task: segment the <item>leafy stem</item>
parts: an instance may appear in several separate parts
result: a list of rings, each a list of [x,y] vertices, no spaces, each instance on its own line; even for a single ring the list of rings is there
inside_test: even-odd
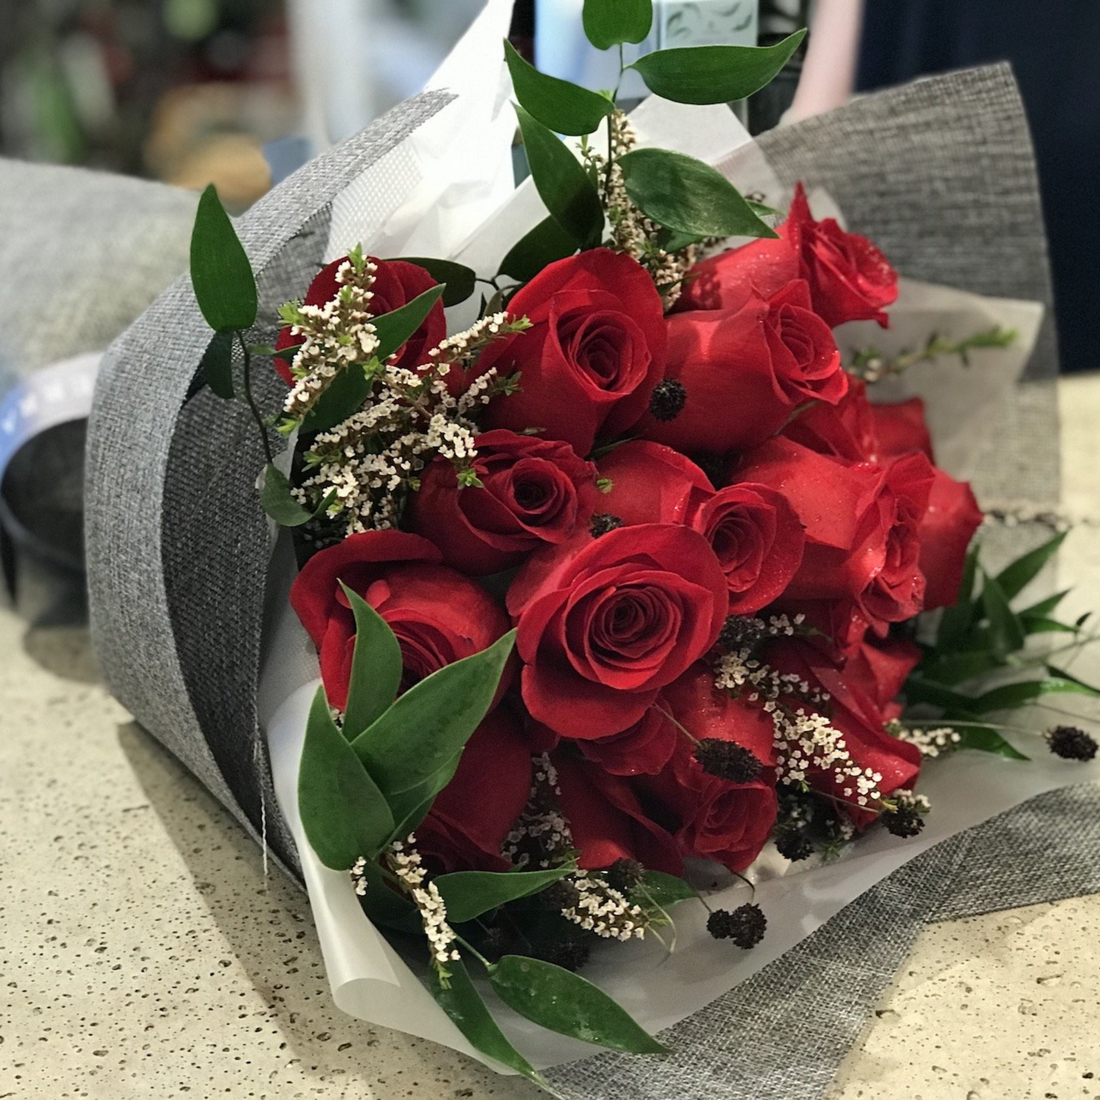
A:
[[[872,346],[856,351],[849,372],[869,383],[894,375],[899,374],[920,363],[932,361],[942,356],[957,356],[965,366],[969,366],[969,352],[979,348],[1004,348],[1010,346],[1017,338],[1017,331],[997,325],[956,341],[932,334],[922,349],[901,352],[892,358]]]
[[[263,446],[267,463],[273,465],[274,457],[267,431],[265,421],[256,403],[252,389],[251,370],[251,364],[252,360],[249,346],[245,341],[243,332],[238,330],[236,334],[243,357],[243,383],[245,399],[258,428]]]

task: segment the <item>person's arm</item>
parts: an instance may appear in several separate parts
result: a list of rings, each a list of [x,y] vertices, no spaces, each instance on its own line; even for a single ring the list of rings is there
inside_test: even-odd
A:
[[[841,106],[848,101],[853,91],[861,36],[864,0],[817,0],[811,22],[811,32],[802,74],[792,105],[784,117],[785,122],[797,121]]]

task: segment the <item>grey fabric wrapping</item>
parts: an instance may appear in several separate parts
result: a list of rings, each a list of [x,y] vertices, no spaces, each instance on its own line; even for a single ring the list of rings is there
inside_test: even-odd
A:
[[[266,811],[268,841],[284,865],[296,871],[297,858],[275,807],[255,710],[268,539],[252,486],[263,459],[243,410],[192,392],[192,381],[208,337],[186,280],[181,280],[114,346],[104,368],[89,431],[88,552],[94,637],[109,686],[133,714],[187,764],[255,837]],[[838,112],[764,137],[765,152],[786,182],[801,176],[832,191],[855,228],[873,235],[907,275],[983,292],[1051,302],[1031,150],[1015,84],[1004,66],[929,81],[869,98]],[[661,1061],[601,1055],[553,1072],[554,1082],[567,1097],[806,1097],[819,1095],[922,921],[933,915],[931,899],[944,894],[971,835],[966,834],[909,863],[764,972],[668,1033],[682,1053]],[[448,100],[435,94],[411,101],[290,178],[243,218],[238,229],[261,282],[261,315],[270,317],[277,302],[300,294],[321,259],[333,195]],[[1002,413],[1017,438],[1028,439],[1028,471],[1002,461],[983,470],[982,492],[1018,497],[1022,483],[1042,501],[1057,495],[1056,421],[1049,380],[1057,369],[1052,330],[1046,329],[1029,372],[1036,381],[1019,388]],[[1043,827],[1048,848],[1080,837],[1065,827],[1076,807],[1063,793],[1041,803],[1063,813],[1029,809],[1028,827]],[[273,408],[278,390],[273,384],[262,398]]]
[[[4,320],[0,333],[0,399],[16,388],[24,392],[39,368],[80,353],[103,350],[186,268],[189,237],[197,196],[169,186],[100,172],[0,159],[0,307]],[[29,439],[13,457],[4,482],[4,519],[28,545],[28,551],[78,568],[82,557],[79,530],[82,516],[84,428],[78,420],[49,429],[41,439]]]

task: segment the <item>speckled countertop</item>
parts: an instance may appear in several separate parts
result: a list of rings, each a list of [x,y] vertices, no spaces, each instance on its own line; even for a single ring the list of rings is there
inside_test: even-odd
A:
[[[70,627],[29,628],[6,607],[0,607],[0,1100],[110,1100],[231,1097],[235,1100],[370,1100],[480,1098],[519,1100],[540,1095],[522,1082],[499,1077],[440,1047],[351,1019],[333,1009],[305,897],[275,872],[265,881],[258,849],[204,791],[98,685],[84,630]],[[838,1075],[830,1100],[1100,1100],[1100,895],[931,926],[926,929]],[[1068,508],[1100,515],[1094,478],[1100,466],[1100,376],[1063,382]],[[1065,572],[1100,593],[1100,533],[1084,529],[1066,545]]]

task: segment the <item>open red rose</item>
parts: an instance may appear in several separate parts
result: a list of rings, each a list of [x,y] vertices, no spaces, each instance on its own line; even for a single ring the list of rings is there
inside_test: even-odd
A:
[[[933,461],[931,437],[925,420],[925,404],[919,397],[914,397],[902,402],[868,405],[879,447],[879,453],[884,456],[899,456],[916,452],[924,454]]]
[[[417,265],[401,260],[382,261],[371,258],[377,267],[371,305],[372,312],[376,315],[392,312],[438,284],[427,271]],[[444,309],[441,301],[434,305],[419,329],[397,353],[396,365],[411,369],[423,364],[427,353],[447,336]],[[341,289],[336,278],[337,270],[348,259],[344,256],[326,265],[312,280],[304,300],[305,305],[322,306],[333,299]],[[275,347],[278,351],[300,344],[303,337],[292,335],[289,326],[280,331]],[[276,357],[273,361],[277,371],[289,385],[294,382],[288,362]]]
[[[479,435],[475,440],[478,455],[473,464],[482,486],[460,488],[452,462],[439,456],[425,470],[420,489],[411,499],[407,515],[409,529],[438,543],[446,563],[469,574],[481,575],[500,571],[519,564],[525,554],[543,545],[561,543],[590,519],[598,498],[595,466],[579,458],[568,444],[498,429]]]
[[[798,517],[782,493],[767,486],[748,482],[728,486],[718,491],[698,507],[692,518],[692,526],[709,541],[725,573],[730,593],[729,614],[753,614],[780,597],[796,573],[802,560],[805,540],[803,529]]]
[[[808,282],[814,310],[832,327],[854,320],[875,320],[884,328],[889,322],[883,308],[897,299],[897,273],[876,246],[864,236],[846,231],[832,217],[816,222],[811,213],[802,184],[796,186],[789,216],[779,231],[799,254],[800,276]]]
[[[864,641],[849,653],[843,671],[844,681],[855,691],[859,691],[872,700],[886,720],[897,717],[902,709],[896,700],[902,691],[905,681],[921,660],[922,652],[916,644],[905,639],[888,639]]]
[[[714,493],[714,489],[706,475],[695,463],[670,447],[646,441],[632,441],[616,447],[598,460],[599,476],[611,482],[610,490],[602,497],[598,509],[621,520],[626,524],[651,523],[687,523],[701,503]]]
[[[346,705],[355,632],[354,617],[339,581],[360,595],[390,625],[400,644],[404,665],[403,688],[407,688],[438,669],[486,648],[508,631],[507,617],[482,587],[457,572],[439,564],[440,551],[428,540],[398,531],[371,531],[351,536],[311,557],[295,580],[290,593],[291,604],[319,650],[322,677],[330,705],[344,710]]]
[[[526,805],[531,787],[531,759],[521,725],[507,705],[498,708],[486,717],[468,741],[453,779],[436,798],[430,813],[416,831],[418,848],[423,856],[442,871],[471,870],[505,871],[509,865],[501,855],[502,844]]]
[[[801,412],[783,427],[781,434],[815,452],[855,462],[877,461],[880,449],[877,435],[874,408],[867,399],[865,382],[855,378],[849,378],[848,392],[836,405],[816,404]]]
[[[738,310],[753,296],[768,297],[796,278],[808,283],[814,311],[833,327],[852,320],[873,319],[885,327],[888,319],[883,309],[897,298],[897,274],[876,246],[864,237],[844,230],[834,219],[813,220],[802,184],[797,185],[788,218],[779,229],[779,240],[759,240],[702,261],[692,269],[676,309],[681,310]]]
[[[969,483],[957,481],[940,469],[935,468],[926,510],[921,520],[919,530],[920,548],[920,567],[926,578],[925,608],[952,607],[957,602],[968,548],[975,532],[982,522],[983,516]]]
[[[659,694],[655,702],[636,723],[620,733],[605,738],[580,740],[575,743],[587,758],[612,774],[625,776],[650,775],[659,773],[669,761],[681,734],[668,716],[668,703]]]
[[[848,600],[882,633],[886,624],[910,618],[923,608],[924,578],[919,565],[920,552],[919,527],[925,511],[933,478],[932,466],[922,454],[891,460],[888,465],[848,462],[812,451],[789,439],[777,437],[746,455],[736,476],[781,489],[805,528],[806,542],[802,563],[785,594],[790,601]]]
[[[517,649],[525,665],[521,680],[524,700],[532,716],[569,739],[602,738],[624,730],[642,717],[659,693],[713,645],[725,619],[729,600],[725,576],[706,539],[683,525],[643,524],[614,530],[598,538],[583,537],[534,557],[519,573],[508,596],[509,609],[518,621]]]
[[[812,399],[834,404],[843,397],[848,384],[830,328],[808,308],[804,285],[796,282],[767,301],[754,297],[738,312],[714,311],[680,312],[669,317],[668,377],[682,384],[686,402],[676,418],[662,421],[647,415],[643,429],[645,437],[686,452],[700,451],[719,453],[755,446],[776,432],[786,422],[794,408]]]
[[[597,437],[614,437],[633,425],[645,412],[655,385],[664,375],[667,339],[661,299],[648,273],[632,258],[601,247],[549,265],[516,294],[507,307],[513,317],[527,316],[533,327],[489,347],[478,362],[479,373],[494,366],[501,377],[520,371],[519,393],[494,398],[486,410],[484,425],[521,431],[540,427],[540,438],[567,441],[579,455],[587,455]]]
[[[651,869],[679,876],[683,869],[677,843],[669,833],[648,816],[629,782],[564,752],[552,758],[558,774],[559,790],[558,803],[572,833],[574,845],[580,852],[578,862],[582,868],[592,870],[607,868],[619,859],[634,859]]]

